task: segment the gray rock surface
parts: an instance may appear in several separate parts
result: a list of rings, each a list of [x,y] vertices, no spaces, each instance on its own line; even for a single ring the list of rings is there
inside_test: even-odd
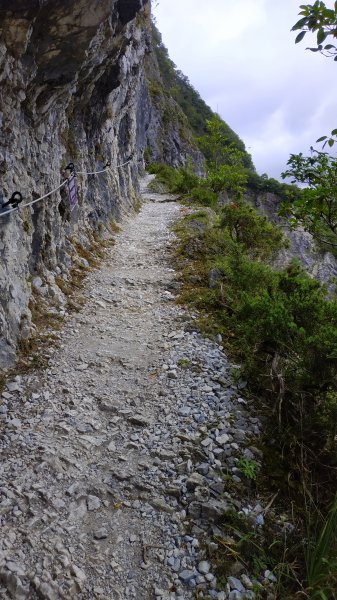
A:
[[[185,163],[193,140],[181,139],[179,119],[167,129],[162,127],[163,106],[154,105],[148,90],[148,77],[145,73],[145,60],[155,78],[160,79],[156,62],[151,53],[150,8],[148,0],[70,0],[66,2],[45,1],[2,2],[0,8],[0,170],[1,179],[0,206],[16,191],[22,193],[25,204],[56,188],[66,178],[65,166],[73,161],[77,171],[78,206],[71,213],[65,187],[45,200],[0,218],[0,368],[13,365],[17,340],[27,340],[34,332],[34,315],[43,308],[46,312],[52,306],[57,318],[65,317],[67,300],[59,279],[68,282],[71,269],[80,270],[89,266],[87,253],[95,239],[111,237],[110,224],[132,210],[138,200],[138,173],[144,166],[144,149],[162,147],[167,161],[177,164]],[[112,169],[96,176],[82,174],[103,169],[108,160]],[[171,98],[170,111],[175,115],[182,112]],[[115,167],[125,163],[131,155],[132,161],[120,168]]]

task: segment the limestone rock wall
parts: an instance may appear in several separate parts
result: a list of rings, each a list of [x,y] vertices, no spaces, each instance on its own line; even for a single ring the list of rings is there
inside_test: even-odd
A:
[[[26,203],[58,186],[65,176],[64,167],[74,161],[77,171],[94,171],[103,168],[107,160],[113,165],[123,163],[133,154],[133,160],[126,166],[98,176],[78,176],[78,207],[70,214],[65,188],[44,201],[0,218],[0,367],[10,365],[14,360],[17,339],[29,336],[32,330],[31,315],[28,307],[34,281],[51,302],[62,307],[64,297],[55,283],[55,277],[67,278],[70,268],[78,260],[76,249],[80,243],[84,248],[93,232],[102,234],[111,221],[132,208],[137,196],[137,176],[143,165],[143,151],[150,144],[156,147],[158,130],[144,72],[144,57],[151,53],[150,18],[149,0],[18,0],[3,0],[0,5],[0,203],[9,198],[14,191],[20,191]],[[175,164],[184,162],[184,145],[178,134],[170,132],[166,153]]]

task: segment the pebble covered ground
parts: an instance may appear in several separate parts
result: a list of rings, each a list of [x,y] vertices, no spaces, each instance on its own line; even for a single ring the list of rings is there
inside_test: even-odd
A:
[[[244,505],[227,490],[225,475],[238,483],[241,479],[237,457],[260,460],[259,450],[250,445],[250,438],[259,435],[260,423],[247,412],[246,402],[231,379],[233,368],[222,351],[221,338],[216,342],[202,337],[193,326],[194,317],[175,302],[177,283],[169,249],[174,240],[170,227],[180,214],[181,206],[170,197],[145,192],[141,212],[125,221],[107,260],[87,277],[84,288],[87,303],[79,313],[68,315],[58,348],[51,349],[48,370],[17,376],[8,383],[0,399],[0,445],[2,457],[0,467],[0,599],[26,599],[185,600],[197,597],[236,600],[254,598],[253,581],[243,572],[229,578],[221,591],[207,553],[215,547],[210,534],[217,534],[217,521],[229,506],[252,515],[258,525],[264,521],[261,505]],[[264,585],[273,585],[273,573],[266,572]]]

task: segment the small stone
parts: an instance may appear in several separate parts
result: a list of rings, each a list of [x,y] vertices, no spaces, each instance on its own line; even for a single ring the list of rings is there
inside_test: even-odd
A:
[[[137,536],[135,535],[130,535],[129,540],[132,544],[133,543],[137,541]]]
[[[243,585],[240,580],[232,576],[230,576],[227,581],[229,585],[232,590],[236,590],[240,592],[245,592],[245,589]]]
[[[277,581],[277,578],[275,576],[270,570],[266,570],[264,574],[265,578],[274,583],[278,582]]]
[[[263,514],[259,514],[258,516],[257,514],[255,521],[256,525],[260,526],[264,525],[264,518]]]
[[[206,575],[210,570],[210,564],[206,561],[201,561],[198,565],[198,570],[202,575]]]
[[[207,447],[211,445],[212,443],[212,439],[208,437],[202,441],[201,444],[203,447]]]
[[[160,511],[165,512],[171,514],[175,512],[174,508],[172,507],[164,501],[158,498],[154,498],[150,500],[150,502],[153,507]]]
[[[251,589],[253,588],[253,584],[249,577],[245,574],[243,573],[241,576],[241,580],[243,584],[246,589]]]
[[[102,308],[106,309],[104,308],[106,308],[106,304],[102,301],[98,300],[96,300],[96,304]]]
[[[88,433],[92,431],[93,430],[92,426],[88,423],[77,423],[76,428],[79,433]]]
[[[22,387],[16,382],[11,382],[7,384],[6,385],[6,386],[9,392],[16,392],[14,391],[20,392],[22,391]]]
[[[222,446],[228,443],[229,439],[230,439],[229,435],[225,434],[222,435],[217,437],[216,440],[217,444],[218,444]]]
[[[101,500],[96,496],[92,495],[88,495],[87,499],[86,499],[88,511],[91,511],[99,509],[101,506]]]
[[[247,403],[247,401],[242,398],[238,397],[240,398],[237,398],[237,402],[240,404],[242,404],[246,405]]]
[[[75,565],[71,565],[71,571],[74,576],[81,581],[82,581],[86,580],[86,576],[83,570],[81,569]]]
[[[145,427],[150,425],[149,419],[147,419],[144,415],[140,414],[136,414],[129,417],[129,419],[130,423],[140,426]]]
[[[168,378],[173,379],[178,379],[178,374],[176,370],[174,369],[167,371],[167,374]]]
[[[195,489],[198,486],[203,485],[204,479],[202,475],[196,472],[195,472],[191,474],[191,475],[187,480],[185,485],[186,485],[187,490],[191,491]]]
[[[208,474],[210,467],[208,463],[201,463],[201,464],[197,466],[196,470],[202,475],[204,475],[204,476]]]
[[[88,369],[89,365],[85,363],[80,363],[82,364],[79,364],[74,368],[78,371],[82,371]]]
[[[42,288],[43,282],[41,278],[37,276],[32,279],[32,286],[36,289]]]
[[[97,540],[106,539],[108,536],[108,532],[106,528],[102,527],[94,532],[94,538]]]
[[[22,424],[21,420],[17,419],[18,418],[14,418],[8,421],[8,426],[13,428],[16,429],[21,429],[22,425]]]
[[[190,580],[194,578],[195,574],[195,572],[191,570],[183,570],[183,571],[179,573],[179,577],[184,583],[188,583]]]
[[[13,561],[8,561],[6,564],[7,569],[13,573],[15,573],[20,577],[25,577],[25,573],[23,570],[20,565]]]

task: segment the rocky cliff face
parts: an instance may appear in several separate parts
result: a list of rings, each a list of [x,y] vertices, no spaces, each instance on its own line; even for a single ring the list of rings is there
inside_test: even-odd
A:
[[[337,266],[337,260],[332,253],[318,247],[311,234],[300,227],[293,229],[287,226],[287,222],[278,216],[278,210],[282,200],[276,195],[272,193],[264,193],[266,194],[247,195],[246,200],[260,212],[266,216],[269,220],[282,227],[282,229],[289,241],[289,248],[281,251],[274,263],[274,268],[283,268],[295,258],[301,265],[306,272],[322,283],[327,284],[331,290],[336,290]]]
[[[19,0],[15,2],[3,1],[0,6],[0,151],[1,195],[4,203],[17,189],[26,203],[57,187],[65,179],[64,167],[72,161],[79,172],[101,170],[109,160],[112,166],[111,171],[95,176],[77,175],[78,206],[70,212],[65,188],[36,204],[0,218],[0,367],[13,363],[17,339],[29,336],[32,330],[29,302],[35,282],[35,292],[62,309],[64,297],[54,278],[68,279],[70,268],[82,261],[77,254],[78,245],[87,247],[93,233],[103,235],[112,221],[132,208],[137,195],[137,174],[143,163],[144,147],[157,147],[160,120],[148,89],[144,71],[144,57],[151,53],[151,42],[148,0],[42,0]],[[166,149],[166,157],[175,164],[183,163],[189,143],[170,127],[170,135],[165,142],[165,131],[160,131],[161,143]],[[125,162],[131,154],[134,159],[119,170],[113,166]]]

